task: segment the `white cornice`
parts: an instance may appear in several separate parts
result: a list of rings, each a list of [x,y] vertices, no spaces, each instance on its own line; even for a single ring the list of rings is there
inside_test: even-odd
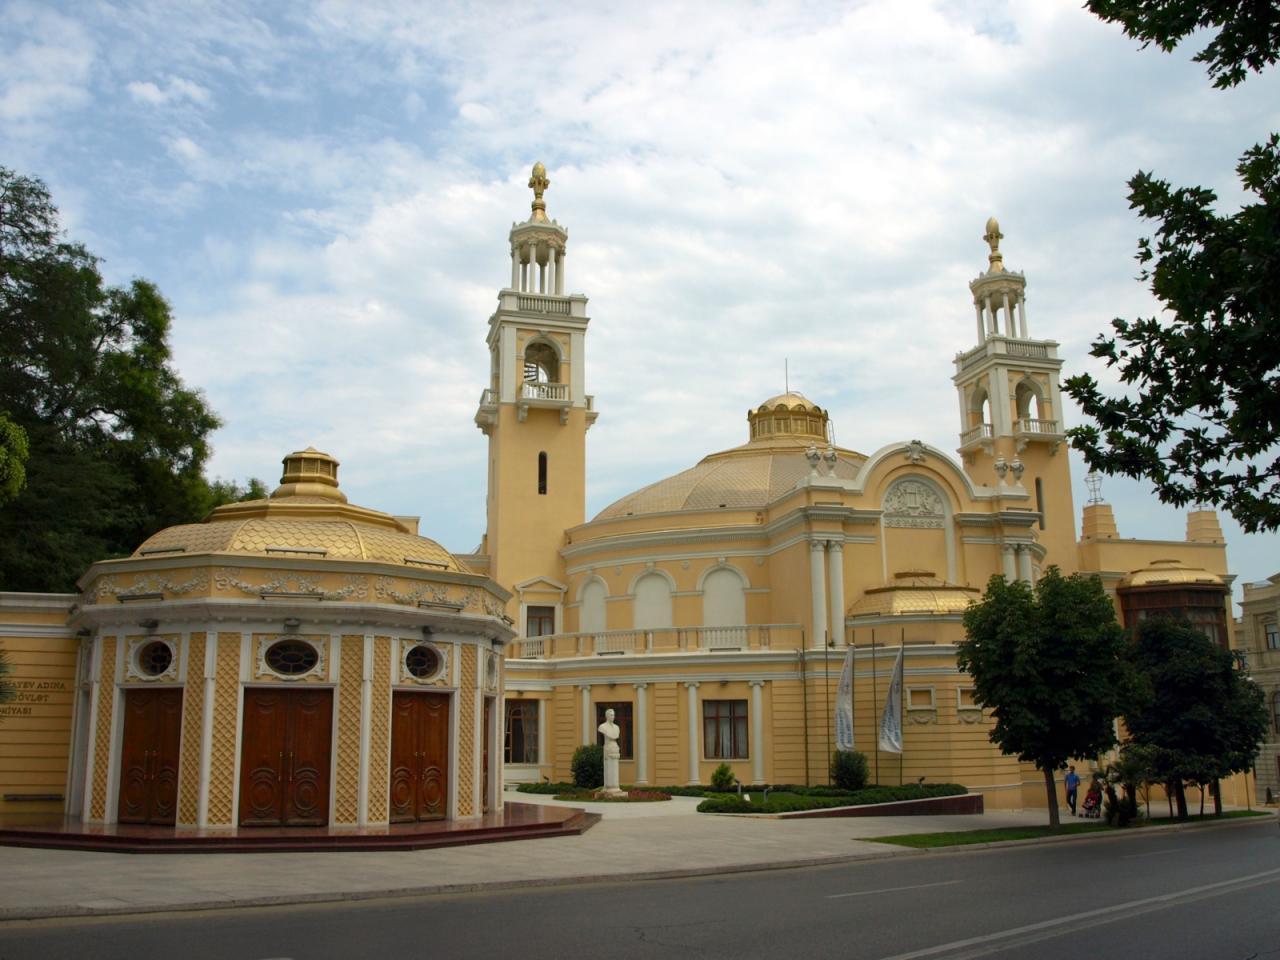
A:
[[[0,610],[18,612],[69,612],[79,599],[79,594],[23,592],[0,592]]]

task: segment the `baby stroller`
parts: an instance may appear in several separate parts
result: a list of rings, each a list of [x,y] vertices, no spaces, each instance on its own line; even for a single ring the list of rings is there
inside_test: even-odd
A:
[[[1102,793],[1101,789],[1095,781],[1087,793],[1083,803],[1083,811],[1082,815],[1087,818],[1099,818],[1101,814],[1102,798]]]

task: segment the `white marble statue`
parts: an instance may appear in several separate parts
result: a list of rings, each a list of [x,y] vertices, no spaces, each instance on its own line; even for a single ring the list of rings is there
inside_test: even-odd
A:
[[[604,737],[603,752],[603,771],[604,777],[603,792],[612,795],[622,794],[619,783],[619,768],[620,750],[618,742],[620,728],[615,722],[615,711],[611,708],[605,711],[605,721],[598,726],[598,732]]]

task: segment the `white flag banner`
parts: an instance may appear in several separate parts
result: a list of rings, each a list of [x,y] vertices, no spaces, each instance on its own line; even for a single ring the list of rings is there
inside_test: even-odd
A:
[[[854,750],[854,736],[852,704],[853,658],[853,647],[849,646],[837,689],[835,712],[836,746],[838,750],[849,751]]]
[[[901,722],[902,710],[904,646],[900,646],[893,671],[880,724],[879,735],[879,749],[885,752],[902,754],[902,726]]]

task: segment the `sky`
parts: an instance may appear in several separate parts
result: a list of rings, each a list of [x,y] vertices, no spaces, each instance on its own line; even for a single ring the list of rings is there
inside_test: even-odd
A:
[[[472,421],[488,371],[486,324],[510,275],[507,230],[529,214],[529,168],[540,159],[549,169],[548,214],[569,228],[566,289],[588,295],[587,385],[601,417],[588,436],[588,518],[626,493],[747,440],[746,410],[789,385],[830,411],[839,444],[866,454],[914,437],[952,452],[960,429],[952,358],[976,344],[968,282],[986,268],[985,219],[999,218],[1007,267],[1026,272],[1030,336],[1059,341],[1065,376],[1087,370],[1118,391],[1114,375],[1087,351],[1112,318],[1157,314],[1133,256],[1152,228],[1128,208],[1126,181],[1141,168],[1174,183],[1214,188],[1226,213],[1243,201],[1233,170],[1241,153],[1280,126],[1280,81],[1275,70],[1229,91],[1213,90],[1190,42],[1171,54],[1141,47],[1070,1],[655,2],[534,4],[423,2],[0,2],[0,164],[47,182],[69,235],[100,256],[109,282],[151,279],[172,303],[175,366],[221,416],[210,475],[276,482],[284,454],[312,444],[342,460],[341,485],[353,502],[422,519],[421,531],[459,553],[474,549],[483,531],[486,440]],[[1104,479],[1122,537],[1182,539],[1186,518],[1137,481]],[[1248,536],[1222,517],[1237,586],[1280,572],[1277,534]],[[1082,461],[1072,452],[1077,514],[1087,499]],[[1067,425],[1083,419],[1068,400]]]

